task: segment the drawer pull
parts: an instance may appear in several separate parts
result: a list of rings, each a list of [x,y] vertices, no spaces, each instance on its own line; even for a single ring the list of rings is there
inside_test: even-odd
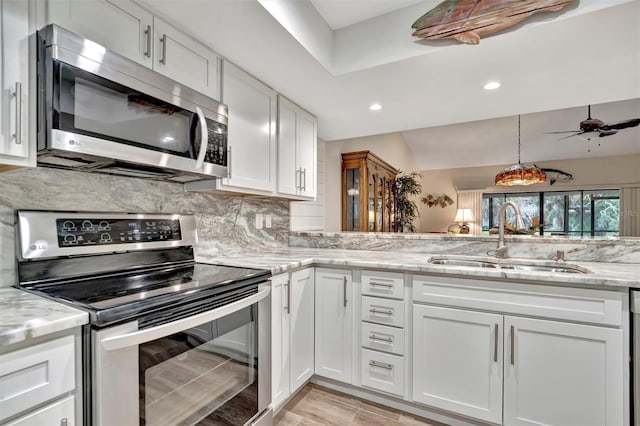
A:
[[[381,368],[389,370],[393,370],[393,365],[391,364],[374,361],[373,360],[369,362],[369,366]]]
[[[373,340],[386,342],[391,343],[393,342],[393,338],[389,337],[388,338],[380,337],[374,334],[371,334],[369,337],[370,340]]]
[[[374,308],[370,308],[369,311],[370,313],[377,314],[393,315],[393,309],[387,310],[381,310]]]
[[[393,284],[383,283],[375,282],[371,281],[370,284],[372,286],[378,286],[388,288],[393,288]]]

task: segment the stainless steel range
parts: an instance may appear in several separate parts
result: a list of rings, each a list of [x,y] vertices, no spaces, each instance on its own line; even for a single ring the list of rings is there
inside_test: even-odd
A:
[[[197,238],[194,216],[188,215],[66,212],[18,211],[18,287],[88,311],[91,320],[83,331],[84,424],[105,425],[239,425],[272,424],[270,366],[270,271],[195,263],[193,251]]]

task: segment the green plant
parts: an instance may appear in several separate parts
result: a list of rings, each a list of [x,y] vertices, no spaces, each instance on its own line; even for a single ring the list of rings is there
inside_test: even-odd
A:
[[[411,232],[415,232],[416,228],[413,224],[414,219],[419,216],[418,208],[415,203],[410,197],[420,194],[422,187],[419,180],[423,176],[418,172],[406,173],[400,172],[395,179],[393,187],[396,205],[395,208],[394,231],[399,232],[404,232],[405,228]]]

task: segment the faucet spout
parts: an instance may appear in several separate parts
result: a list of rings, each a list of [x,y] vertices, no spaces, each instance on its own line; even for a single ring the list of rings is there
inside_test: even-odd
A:
[[[514,211],[516,215],[516,229],[523,229],[525,228],[521,213],[518,207],[515,203],[509,201],[502,204],[498,214],[499,226],[499,236],[498,245],[496,251],[496,257],[500,258],[504,258],[508,257],[507,248],[504,239],[504,224],[506,215],[506,211],[507,207],[511,207]]]

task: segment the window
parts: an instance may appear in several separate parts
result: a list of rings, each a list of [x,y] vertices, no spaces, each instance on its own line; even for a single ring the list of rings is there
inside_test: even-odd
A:
[[[619,190],[578,190],[574,191],[552,192],[483,194],[482,219],[483,233],[489,233],[489,229],[498,227],[498,213],[503,203],[510,200],[519,207],[526,227],[530,227],[541,218],[544,225],[539,231],[540,235],[600,236],[618,236],[620,211]],[[506,221],[511,224],[517,223],[513,209],[507,209]]]

